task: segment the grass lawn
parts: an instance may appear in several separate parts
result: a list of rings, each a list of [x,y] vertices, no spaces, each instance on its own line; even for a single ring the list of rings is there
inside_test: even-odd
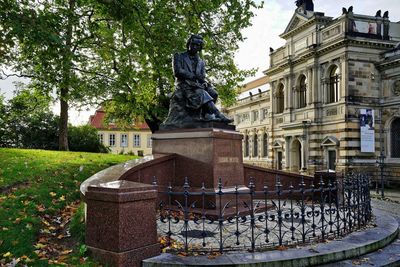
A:
[[[79,189],[81,182],[97,172],[110,166],[135,158],[135,156],[76,152],[67,152],[21,149],[0,149],[0,266],[12,262],[19,266],[46,266],[50,265],[87,266],[95,265],[84,257],[85,247],[82,242],[83,223],[82,218],[83,213]]]

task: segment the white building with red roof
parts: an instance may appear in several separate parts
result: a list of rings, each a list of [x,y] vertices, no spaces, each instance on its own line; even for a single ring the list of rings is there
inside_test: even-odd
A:
[[[116,154],[123,153],[133,153],[136,155],[147,155],[152,154],[152,149],[151,132],[148,126],[145,122],[137,121],[133,123],[133,124],[123,128],[112,122],[107,123],[105,119],[107,113],[101,108],[95,111],[95,114],[89,117],[89,124],[97,129],[100,141],[106,146],[110,148],[111,152]]]

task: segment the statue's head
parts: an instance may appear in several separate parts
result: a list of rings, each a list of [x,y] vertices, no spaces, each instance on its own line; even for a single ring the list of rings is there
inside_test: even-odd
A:
[[[204,42],[203,39],[204,38],[200,35],[195,34],[191,35],[186,44],[186,47],[189,52],[194,53],[198,52],[202,50]]]

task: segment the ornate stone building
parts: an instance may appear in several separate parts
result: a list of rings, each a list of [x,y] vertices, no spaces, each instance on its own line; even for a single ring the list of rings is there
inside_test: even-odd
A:
[[[383,159],[383,166],[388,181],[400,181],[400,23],[390,22],[388,12],[378,11],[374,16],[354,14],[353,7],[342,9],[342,15],[336,18],[328,17],[322,13],[314,11],[312,1],[300,1],[287,27],[280,37],[286,40],[286,45],[274,50],[270,49],[270,67],[263,73],[269,78],[265,90],[239,99],[238,104],[229,109],[229,115],[235,118],[235,123],[244,136],[243,145],[245,162],[295,172],[312,174],[316,171],[330,169],[339,172],[344,172],[354,169],[375,173],[379,170],[377,162]],[[248,84],[247,89],[253,90],[258,87]],[[362,121],[369,118],[368,127]]]

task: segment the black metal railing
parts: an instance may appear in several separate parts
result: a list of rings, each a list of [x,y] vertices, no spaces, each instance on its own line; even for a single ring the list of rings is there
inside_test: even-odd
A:
[[[291,185],[284,189],[278,176],[274,188],[264,186],[263,190],[256,190],[253,181],[246,187],[223,188],[220,180],[216,189],[207,189],[204,185],[200,188],[190,188],[189,179],[185,179],[184,185],[178,189],[169,186],[165,192],[159,192],[160,200],[157,224],[159,233],[166,251],[189,252],[212,251],[248,250],[248,251],[307,243],[316,240],[324,240],[334,237],[343,236],[366,225],[372,219],[369,190],[369,177],[359,174],[349,174],[345,178],[325,183],[322,179],[316,184],[310,182],[307,186],[303,180],[297,185]]]

